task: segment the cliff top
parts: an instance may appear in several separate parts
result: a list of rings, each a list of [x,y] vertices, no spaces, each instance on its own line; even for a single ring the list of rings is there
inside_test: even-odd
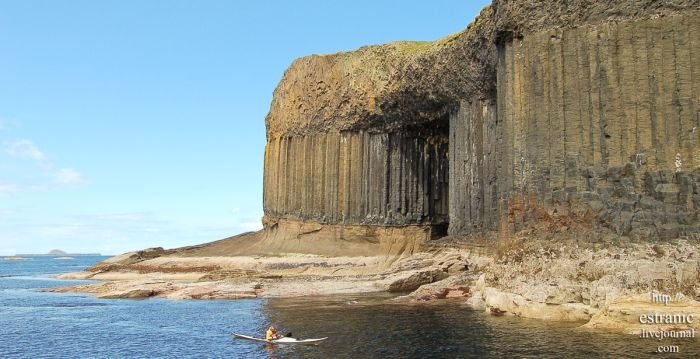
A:
[[[388,131],[445,119],[459,99],[488,98],[495,88],[496,43],[510,37],[557,27],[566,28],[609,21],[626,20],[700,11],[700,0],[675,0],[667,1],[645,0],[635,1],[617,0],[602,2],[590,0],[568,1],[551,0],[539,1],[496,0],[488,6],[462,31],[433,42],[419,42],[403,41],[364,47],[352,51],[323,55],[312,55],[296,59],[287,70],[274,92],[270,110],[265,119],[268,137],[345,130],[365,130]]]

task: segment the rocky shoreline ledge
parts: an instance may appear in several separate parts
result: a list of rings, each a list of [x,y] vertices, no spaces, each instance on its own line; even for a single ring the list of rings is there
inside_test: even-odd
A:
[[[642,323],[639,316],[656,313],[700,317],[700,243],[682,240],[662,244],[644,243],[591,243],[587,241],[524,239],[531,233],[522,233],[494,247],[491,240],[459,240],[447,238],[427,242],[413,253],[385,254],[374,256],[330,256],[294,253],[266,253],[229,256],[208,255],[207,245],[175,250],[152,249],[124,254],[107,260],[81,272],[58,275],[62,279],[90,279],[100,282],[53,289],[54,292],[85,292],[103,298],[231,299],[336,295],[381,292],[392,292],[398,295],[389,302],[404,303],[441,303],[447,300],[467,304],[486,313],[544,320],[581,322],[585,328],[619,331],[637,335],[643,330],[700,329],[700,319],[680,326],[673,323]],[[224,245],[234,246],[250,239],[245,236],[217,242],[213,247]],[[663,297],[665,301],[653,301],[654,295]]]

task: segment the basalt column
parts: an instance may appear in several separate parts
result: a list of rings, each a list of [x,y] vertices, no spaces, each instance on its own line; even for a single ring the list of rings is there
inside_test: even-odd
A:
[[[501,219],[514,231],[532,224],[558,223],[563,227],[577,225],[606,228],[616,234],[641,239],[692,236],[700,233],[698,222],[700,172],[700,17],[692,13],[687,16],[680,15],[640,20],[613,22],[567,29],[560,28],[524,34],[498,44],[497,89],[494,99],[463,101],[451,118],[450,140],[451,176],[450,233],[459,234],[481,229],[496,229]]]
[[[446,225],[448,217],[448,185],[447,136],[444,130],[427,129],[386,133],[358,132],[338,132],[320,133],[297,136],[282,136],[271,139],[266,146],[265,163],[264,207],[266,216],[334,224],[392,226],[418,225],[437,226]]]
[[[449,139],[450,149],[450,221],[449,230],[451,234],[469,233],[476,230],[493,229],[497,226],[499,197],[498,175],[502,152],[499,146],[499,142],[502,138],[502,126],[498,125],[496,113],[495,101],[481,100],[477,101],[461,101],[458,109],[450,118],[450,135]]]

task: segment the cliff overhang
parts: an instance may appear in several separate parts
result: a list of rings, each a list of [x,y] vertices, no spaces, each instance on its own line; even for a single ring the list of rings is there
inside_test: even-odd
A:
[[[279,219],[335,225],[448,227],[451,235],[471,235],[492,231],[511,233],[533,227],[561,230],[579,229],[594,233],[644,239],[684,237],[700,233],[698,184],[700,180],[700,117],[698,45],[699,1],[566,1],[524,1],[494,0],[465,30],[433,42],[398,42],[327,55],[311,55],[294,61],[276,88],[266,122],[268,144],[266,148],[264,210],[269,223]]]

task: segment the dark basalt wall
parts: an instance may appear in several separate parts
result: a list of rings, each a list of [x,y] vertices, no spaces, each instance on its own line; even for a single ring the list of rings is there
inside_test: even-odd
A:
[[[533,1],[495,0],[463,31],[434,42],[400,42],[327,55],[313,55],[296,60],[285,73],[275,92],[266,123],[268,142],[265,155],[264,204],[267,230],[284,219],[285,234],[274,238],[296,238],[300,234],[288,233],[294,221],[317,225],[418,226],[407,233],[428,233],[449,223],[449,234],[464,235],[548,225],[557,231],[579,229],[644,239],[696,236],[700,233],[700,149],[699,46],[700,0],[651,1]],[[353,231],[359,239],[371,236],[372,228]]]
[[[426,224],[446,224],[448,216],[448,169],[446,129],[424,129],[420,131],[406,131],[401,133],[335,132],[278,138],[268,143],[265,158],[265,179],[264,208],[267,216],[292,218],[333,223],[389,225]]]
[[[498,179],[504,180],[505,164],[502,160],[505,151],[502,147],[504,127],[498,123],[495,101],[484,100],[471,102],[462,101],[458,109],[450,118],[449,152],[450,156],[450,170],[449,184],[450,190],[449,231],[452,235],[497,228],[499,217],[499,200],[504,197],[503,186],[498,186]]]
[[[669,16],[654,19],[608,23],[565,30],[557,29],[529,34],[500,44],[497,72],[497,110],[483,102],[463,102],[451,121],[451,190],[450,233],[457,234],[496,228],[505,213],[516,229],[540,219],[532,213],[537,206],[557,210],[557,216],[588,215],[591,223],[610,228],[617,234],[643,238],[668,238],[700,232],[698,222],[700,171],[700,77],[700,43],[699,38],[700,16]]]

